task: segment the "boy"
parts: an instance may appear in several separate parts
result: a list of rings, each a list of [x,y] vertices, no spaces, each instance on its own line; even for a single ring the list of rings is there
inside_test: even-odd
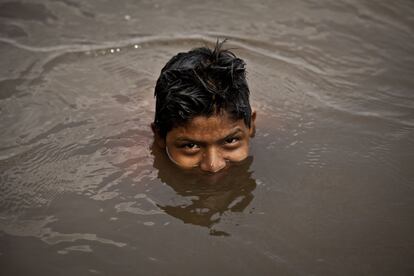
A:
[[[165,150],[172,162],[184,169],[197,167],[203,171],[211,173],[215,173],[225,169],[233,162],[239,162],[247,158],[249,150],[249,139],[254,136],[256,113],[252,112],[249,101],[249,90],[246,79],[245,65],[244,61],[236,57],[231,51],[222,49],[223,42],[217,42],[214,50],[206,48],[197,48],[185,53],[179,53],[170,60],[162,70],[155,88],[156,105],[155,118],[152,127],[157,145]]]

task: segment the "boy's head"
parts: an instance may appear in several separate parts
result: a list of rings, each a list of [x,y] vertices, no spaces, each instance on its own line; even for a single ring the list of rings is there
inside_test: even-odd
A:
[[[197,48],[185,53],[179,53],[170,60],[162,70],[155,88],[156,105],[155,118],[152,128],[156,136],[157,144],[165,149],[171,160],[182,168],[200,167],[203,171],[216,172],[226,167],[228,163],[240,161],[248,157],[249,139],[254,133],[255,112],[252,112],[249,101],[249,90],[246,79],[245,65],[244,61],[236,57],[231,51],[221,49],[223,43],[217,43],[214,50],[207,48]]]

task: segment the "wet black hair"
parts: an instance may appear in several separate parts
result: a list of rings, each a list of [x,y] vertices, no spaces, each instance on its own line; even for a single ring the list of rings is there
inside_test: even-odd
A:
[[[252,111],[249,101],[249,90],[246,78],[245,62],[230,51],[222,48],[224,42],[217,41],[215,48],[211,49],[206,47],[196,48],[188,52],[179,53],[169,60],[162,70],[155,87],[156,107],[154,125],[161,137],[165,138],[168,132],[173,128],[183,125],[196,116],[210,116],[225,111],[234,120],[243,119],[246,125],[250,128]]]

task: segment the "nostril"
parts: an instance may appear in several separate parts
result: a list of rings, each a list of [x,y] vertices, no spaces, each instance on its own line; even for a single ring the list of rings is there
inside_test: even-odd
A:
[[[225,166],[223,166],[216,162],[205,162],[201,164],[200,168],[204,171],[210,172],[214,173],[217,172],[223,168]]]
[[[201,169],[208,172],[215,173],[221,170],[226,167],[227,162],[226,164],[225,160],[214,160],[216,161],[202,163],[200,167],[201,167]]]

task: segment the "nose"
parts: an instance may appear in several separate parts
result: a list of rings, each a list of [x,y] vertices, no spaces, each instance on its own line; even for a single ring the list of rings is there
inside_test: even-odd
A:
[[[201,162],[200,165],[201,170],[208,172],[215,173],[221,170],[226,167],[226,162],[222,155],[217,149],[213,148],[209,148],[204,154],[203,152],[203,157]]]

